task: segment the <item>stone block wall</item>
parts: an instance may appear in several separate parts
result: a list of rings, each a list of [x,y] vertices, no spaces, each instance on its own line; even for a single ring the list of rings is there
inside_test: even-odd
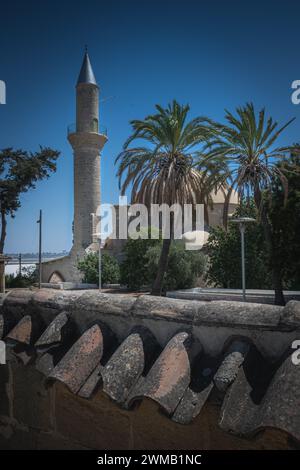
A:
[[[292,362],[291,343],[300,336],[300,302],[291,301],[284,307],[224,301],[204,302],[142,296],[138,298],[126,295],[103,294],[96,291],[67,291],[18,289],[7,295],[0,306],[0,337],[6,344],[7,364],[0,366],[0,449],[196,449],[299,449],[300,437],[300,385],[299,367]]]
[[[161,411],[156,403],[145,398],[138,408],[129,411],[118,407],[102,392],[98,391],[90,400],[83,399],[69,391],[66,386],[58,382],[50,387],[45,387],[45,377],[32,367],[12,362],[0,368],[0,449],[150,449],[166,449],[170,450],[183,449],[292,449],[297,447],[296,443],[284,432],[277,430],[265,430],[250,438],[239,438],[222,431],[217,424],[221,407],[213,399],[207,402],[201,414],[190,425],[181,425],[172,421]]]

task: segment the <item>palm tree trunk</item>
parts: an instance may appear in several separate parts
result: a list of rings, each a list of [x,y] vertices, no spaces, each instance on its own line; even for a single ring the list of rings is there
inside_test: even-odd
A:
[[[173,237],[174,229],[174,215],[171,211],[170,216],[170,233],[168,238],[163,239],[162,248],[158,265],[157,275],[152,287],[151,295],[155,295],[159,296],[162,295],[163,283],[164,277],[167,270],[168,260],[171,243]]]
[[[282,279],[281,273],[277,266],[276,265],[273,269],[272,277],[273,281],[273,285],[275,292],[275,305],[285,305],[285,300],[283,292]]]
[[[162,289],[164,277],[167,269],[168,259],[170,248],[171,242],[171,238],[167,239],[164,239],[163,242],[158,266],[157,275],[152,287],[151,295],[156,295],[160,296],[162,293]]]
[[[267,216],[265,205],[262,199],[260,190],[256,190],[254,196],[256,207],[260,211],[261,215],[261,219],[264,231],[265,239],[267,244],[270,260],[272,259],[272,255],[274,255],[273,250],[272,232],[270,223]],[[275,305],[285,305],[285,300],[283,292],[282,279],[280,267],[275,263],[273,263],[272,270],[272,280],[273,286],[275,293]]]
[[[223,223],[225,231],[227,232],[228,226],[228,218],[229,206],[232,193],[232,188],[231,186],[228,190],[227,195],[226,193],[224,197],[223,214]]]

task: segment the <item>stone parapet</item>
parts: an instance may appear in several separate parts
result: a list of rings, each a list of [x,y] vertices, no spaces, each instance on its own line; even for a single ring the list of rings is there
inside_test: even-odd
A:
[[[20,289],[12,292],[3,299],[0,314],[1,336],[7,344],[8,365],[0,367],[0,388],[2,448],[20,448],[22,444],[27,448],[89,448],[112,449],[120,448],[203,449],[219,449],[296,448],[300,441],[300,379],[299,368],[293,359],[292,341],[300,338],[299,303],[291,302],[285,307],[224,301],[204,302],[153,297],[145,295],[138,297],[120,294],[104,294],[93,291],[59,291],[43,289],[39,291]]]

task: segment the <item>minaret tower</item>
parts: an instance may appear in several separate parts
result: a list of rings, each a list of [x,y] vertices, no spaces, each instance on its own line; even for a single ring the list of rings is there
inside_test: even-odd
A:
[[[74,221],[73,246],[72,251],[79,255],[94,242],[93,235],[92,213],[96,213],[100,202],[100,153],[107,140],[107,136],[99,132],[99,89],[91,65],[87,51],[86,50],[76,87],[76,128],[68,131],[68,139],[73,149],[74,157]]]

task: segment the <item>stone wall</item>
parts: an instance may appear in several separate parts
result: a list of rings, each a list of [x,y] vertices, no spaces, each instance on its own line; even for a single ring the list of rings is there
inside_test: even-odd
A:
[[[5,341],[7,348],[7,365],[0,365],[0,448],[5,449],[279,449],[292,449],[300,446],[300,384],[299,367],[292,362],[290,348],[293,340],[300,338],[300,302],[291,301],[286,307],[221,301],[203,302],[152,297],[104,294],[94,291],[16,290],[4,297],[0,309],[0,338]]]
[[[72,394],[62,383],[56,383],[51,387],[45,387],[43,375],[33,368],[14,363],[0,367],[0,449],[174,449],[296,449],[296,443],[284,432],[277,430],[265,430],[250,439],[234,437],[223,431],[217,425],[220,408],[218,403],[210,400],[197,418],[190,425],[182,425],[173,422],[158,409],[158,405],[149,399],[144,399],[139,408],[129,411],[116,407],[104,393],[99,392],[89,401]]]

